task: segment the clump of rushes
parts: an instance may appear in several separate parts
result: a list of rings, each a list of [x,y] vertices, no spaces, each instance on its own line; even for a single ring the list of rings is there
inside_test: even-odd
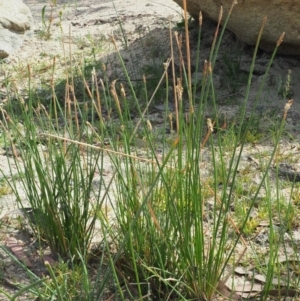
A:
[[[65,118],[59,114],[58,109],[63,111],[53,94],[53,115],[57,118],[52,120],[43,106],[33,107],[31,95],[27,104],[24,104],[20,119],[24,122],[22,127],[18,125],[16,116],[11,116],[5,111],[1,111],[7,123],[2,125],[6,132],[6,143],[13,151],[14,162],[8,160],[11,171],[11,177],[7,180],[16,197],[18,204],[21,208],[30,206],[32,211],[30,221],[37,236],[41,241],[45,240],[50,247],[52,253],[63,258],[77,256],[78,252],[85,258],[90,246],[94,233],[96,218],[94,211],[100,207],[101,198],[100,194],[103,183],[100,177],[99,186],[95,189],[93,184],[94,178],[103,168],[103,152],[94,150],[75,143],[64,141],[58,138],[62,134],[70,139],[82,139],[84,133],[87,129],[85,125],[79,126],[78,115],[79,108],[75,102],[72,108],[70,104],[66,105]],[[16,167],[18,173],[24,173],[24,177],[15,181],[13,163]],[[20,194],[19,183],[24,188],[25,198]],[[44,131],[45,135],[40,135],[40,131]]]
[[[219,37],[219,28],[222,17],[221,11],[209,60],[204,62],[201,95],[197,99],[191,84],[191,68],[189,58],[185,64],[181,50],[181,38],[176,32],[175,37],[181,59],[182,76],[176,80],[173,61],[171,61],[175,94],[176,124],[177,133],[176,144],[161,158],[156,154],[150,133],[145,137],[151,162],[146,162],[132,156],[133,148],[127,144],[123,145],[126,156],[113,158],[117,173],[116,180],[116,193],[117,203],[115,211],[119,231],[113,234],[114,240],[119,247],[115,260],[120,274],[125,284],[135,289],[140,298],[153,297],[161,300],[165,300],[175,296],[181,300],[191,299],[204,300],[211,300],[217,292],[231,298],[235,293],[225,289],[225,284],[245,254],[248,246],[241,234],[246,226],[251,211],[267,174],[275,153],[273,152],[262,180],[254,194],[238,228],[231,217],[230,206],[242,152],[247,139],[247,131],[254,117],[254,108],[248,121],[244,118],[246,109],[257,50],[266,20],[264,19],[258,38],[251,66],[246,93],[241,112],[241,122],[233,139],[230,157],[226,157],[222,144],[222,137],[220,133],[212,136],[214,124],[219,128],[218,121],[207,120],[207,132],[203,131],[206,120],[204,114],[208,99],[213,102],[216,117],[218,112],[212,76],[225,27],[224,26]],[[209,182],[201,173],[202,151],[208,141],[211,148],[211,163],[213,181]],[[258,101],[266,78],[275,55],[283,37],[281,37],[269,63],[264,79],[258,91],[254,107]],[[187,89],[189,107],[188,114],[184,110],[183,89]],[[200,13],[200,27],[197,49],[199,58],[202,17]],[[141,125],[146,129],[146,122],[144,112],[140,112]],[[186,39],[187,55],[189,52],[188,27],[186,23]],[[207,205],[208,190],[213,198],[213,205]],[[123,131],[124,141],[130,142],[132,137]],[[236,244],[241,244],[245,247],[239,253],[236,249]],[[235,0],[225,21],[225,26],[236,2]],[[166,88],[168,90],[168,74],[164,73]],[[229,262],[232,264],[229,273],[224,274]],[[171,35],[172,56],[173,58],[173,39]],[[130,86],[133,91],[129,77],[127,77]],[[222,187],[218,186],[221,180]]]

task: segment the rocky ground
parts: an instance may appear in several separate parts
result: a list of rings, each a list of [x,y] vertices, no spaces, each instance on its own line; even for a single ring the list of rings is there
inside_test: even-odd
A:
[[[111,35],[115,38],[119,50],[126,64],[133,82],[140,82],[144,73],[149,77],[158,77],[163,69],[162,65],[170,56],[170,46],[169,29],[182,31],[177,26],[182,20],[183,11],[171,0],[164,3],[157,1],[89,1],[57,1],[57,6],[51,6],[43,1],[27,0],[26,4],[30,7],[36,21],[35,31],[26,40],[22,48],[2,64],[2,76],[10,70],[18,75],[17,89],[21,91],[27,87],[26,72],[26,65],[30,64],[36,82],[42,88],[50,84],[53,58],[56,57],[57,77],[62,75],[63,69],[69,56],[89,60],[94,54],[100,65],[97,71],[101,76],[101,65],[105,64],[110,81],[117,79],[122,81],[124,77],[116,54],[116,50],[111,42]],[[238,41],[233,34],[226,32],[220,49],[214,74],[215,85],[218,103],[222,112],[229,118],[237,113],[244,98],[247,77],[250,67],[253,52],[253,48]],[[291,77],[289,96],[295,100],[288,116],[288,122],[287,126],[293,137],[298,137],[297,126],[300,117],[299,102],[297,98],[300,88],[297,84],[300,78],[300,62],[298,57],[286,57],[276,56],[270,71],[266,86],[262,93],[260,102],[256,109],[258,115],[264,119],[281,115],[286,101],[282,93],[287,76],[290,71]],[[271,55],[260,50],[256,61],[248,105],[250,111],[259,86]],[[216,26],[214,22],[204,19],[203,24],[201,53],[200,57],[199,70],[202,70],[204,60],[208,58],[211,45]],[[191,29],[192,71],[196,68],[195,52],[197,36],[197,28]],[[40,11],[47,5],[44,17]],[[179,63],[175,46],[175,60]]]
[[[52,77],[52,64],[55,56],[57,69],[56,78],[63,77],[64,67],[68,58],[72,56],[74,64],[83,59],[90,60],[94,58],[99,62],[99,76],[101,76],[101,69],[104,63],[110,81],[115,79],[124,80],[124,76],[119,63],[116,50],[111,42],[111,35],[115,38],[118,49],[123,57],[133,82],[140,82],[144,73],[150,79],[159,77],[164,69],[162,65],[170,56],[170,30],[183,32],[179,24],[182,20],[182,11],[173,1],[131,0],[76,0],[58,0],[56,5],[37,0],[26,0],[25,3],[30,7],[36,23],[34,32],[27,38],[22,48],[0,65],[0,82],[7,74],[15,79],[14,91],[26,96],[27,89],[27,65],[31,65],[34,85],[41,90],[50,84]],[[268,133],[274,121],[282,117],[284,106],[286,102],[283,93],[287,75],[291,75],[289,97],[294,99],[293,105],[288,113],[285,138],[281,145],[281,152],[292,154],[295,167],[299,163],[300,115],[300,104],[299,100],[300,90],[300,59],[296,57],[275,56],[266,85],[255,111],[260,122],[259,127],[262,132]],[[246,92],[246,83],[254,48],[240,42],[229,32],[225,32],[214,72],[214,81],[220,115],[233,122],[238,114]],[[250,112],[255,100],[259,86],[271,55],[259,50],[254,70],[253,82],[247,107]],[[202,70],[204,59],[208,59],[216,24],[204,18],[199,70]],[[267,134],[260,145],[246,147],[242,164],[249,165],[249,156],[271,150],[272,144]],[[0,199],[2,218],[16,208],[14,195],[6,195]],[[2,286],[13,292],[9,280],[17,276],[14,270],[15,266],[7,261]],[[197,26],[191,25],[192,70],[196,69],[195,49],[197,33]],[[5,174],[9,173],[6,152],[0,156],[0,167]],[[156,99],[156,114],[163,102],[163,96]],[[5,100],[5,89],[0,87],[0,100]],[[108,160],[107,165],[107,180],[109,181],[111,166]],[[11,227],[13,235],[18,236],[15,228]],[[47,5],[44,17],[41,10]],[[175,57],[176,66],[179,66],[178,57]],[[0,300],[6,300],[4,296],[0,295]],[[16,282],[25,280],[17,278]]]

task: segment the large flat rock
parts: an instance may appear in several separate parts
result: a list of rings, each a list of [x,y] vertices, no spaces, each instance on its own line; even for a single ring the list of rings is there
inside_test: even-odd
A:
[[[33,20],[32,15],[29,8],[20,0],[0,0],[0,58],[4,58],[15,52],[23,43],[24,36],[32,29],[33,25]]]
[[[262,22],[265,16],[267,16],[267,21],[259,47],[267,51],[272,51],[282,33],[285,32],[285,36],[284,41],[280,47],[278,52],[282,54],[293,55],[300,55],[300,0],[237,0],[238,4],[235,5],[230,18],[228,22],[227,27],[230,31],[234,32],[239,39],[251,45],[255,45]],[[223,23],[233,2],[232,0],[186,0],[188,12],[197,19],[200,11],[207,17],[217,21],[219,14],[221,4],[224,10]],[[178,4],[183,7],[183,0],[173,0]]]

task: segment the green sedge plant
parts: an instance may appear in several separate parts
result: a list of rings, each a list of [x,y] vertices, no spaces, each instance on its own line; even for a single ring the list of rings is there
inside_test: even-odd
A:
[[[65,112],[53,93],[50,114],[42,105],[33,107],[31,94],[28,103],[24,103],[21,118],[12,115],[3,109],[2,114],[6,121],[3,125],[6,136],[6,145],[13,150],[13,161],[8,159],[11,175],[5,178],[16,197],[19,208],[30,207],[34,217],[30,219],[32,227],[41,241],[46,241],[54,255],[69,258],[76,257],[78,252],[85,258],[93,238],[96,218],[93,212],[101,206],[101,188],[104,182],[100,179],[98,188],[94,186],[94,179],[103,168],[103,152],[97,152],[90,148],[88,149],[79,144],[67,142],[58,138],[62,135],[81,141],[83,136],[87,129],[87,125],[80,126],[78,119],[73,122],[70,106],[66,105]],[[84,119],[85,115],[80,108],[71,108]],[[16,179],[12,164],[16,167],[17,173],[25,175],[19,179]],[[21,196],[19,188],[20,183],[24,190],[25,197]],[[85,136],[84,140],[93,141],[93,136]],[[17,119],[22,120],[22,126],[15,122]],[[49,116],[57,116],[53,119]]]
[[[114,239],[121,248],[115,260],[124,282],[134,282],[139,298],[145,298],[150,292],[156,298],[164,300],[173,296],[184,299],[195,298],[201,300],[211,300],[216,293],[225,294],[224,284],[242,259],[247,250],[247,244],[241,234],[248,221],[251,210],[255,203],[273,159],[273,154],[263,175],[263,179],[257,188],[238,228],[231,217],[230,208],[243,148],[248,139],[247,134],[255,116],[254,109],[250,112],[250,119],[246,120],[245,115],[257,50],[265,22],[264,20],[258,38],[250,70],[245,97],[241,111],[240,123],[233,141],[233,148],[228,159],[225,155],[222,144],[222,136],[218,133],[212,136],[214,123],[206,119],[204,114],[208,99],[212,99],[215,111],[218,112],[212,76],[225,26],[218,37],[221,13],[209,60],[204,63],[201,96],[197,97],[192,88],[189,54],[188,27],[186,23],[187,64],[181,57],[183,77],[176,81],[174,76],[177,139],[176,145],[171,154],[167,152],[162,157],[158,156],[149,133],[147,137],[147,152],[150,162],[146,162],[131,153],[137,151],[130,146],[131,136],[124,131],[124,140],[129,143],[123,145],[124,158],[113,158],[117,172],[116,181],[116,200],[115,213],[119,231],[113,235]],[[201,175],[202,152],[206,143],[210,145],[212,178],[210,187],[206,178]],[[282,40],[282,36],[278,42],[270,61],[265,75],[256,97],[254,107],[258,102],[264,83],[277,50]],[[187,90],[188,114],[184,110],[182,94],[185,86]],[[207,203],[207,189],[213,197],[212,209]],[[146,120],[144,112],[140,112],[141,126],[146,128]],[[236,254],[236,247],[239,242],[245,246],[242,252]],[[236,259],[229,274],[227,267],[232,258]],[[168,88],[168,75],[164,74],[165,81]],[[226,24],[235,3],[235,0],[225,23]],[[200,51],[200,37],[197,50]],[[200,16],[200,36],[202,18]],[[208,132],[204,130],[207,122]],[[133,89],[128,76],[129,86]],[[159,174],[159,180],[155,175]]]

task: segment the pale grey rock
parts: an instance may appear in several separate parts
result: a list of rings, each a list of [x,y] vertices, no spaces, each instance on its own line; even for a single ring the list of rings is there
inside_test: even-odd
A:
[[[260,47],[267,51],[273,51],[279,38],[284,31],[286,33],[284,40],[279,48],[278,53],[293,55],[300,55],[300,0],[237,0],[227,25],[227,29],[235,33],[238,38],[248,44],[255,45],[262,22],[265,16],[267,16],[267,20],[261,40]],[[218,20],[221,4],[224,12],[222,20],[222,24],[227,16],[233,2],[233,0],[186,0],[187,10],[193,17],[198,19],[200,10],[204,16],[204,20],[207,17],[216,21]],[[183,6],[183,0],[173,0],[181,6]]]
[[[25,36],[32,31],[34,22],[33,23],[33,18],[29,8],[20,0],[0,0],[0,58],[5,58],[12,54],[21,47]]]

